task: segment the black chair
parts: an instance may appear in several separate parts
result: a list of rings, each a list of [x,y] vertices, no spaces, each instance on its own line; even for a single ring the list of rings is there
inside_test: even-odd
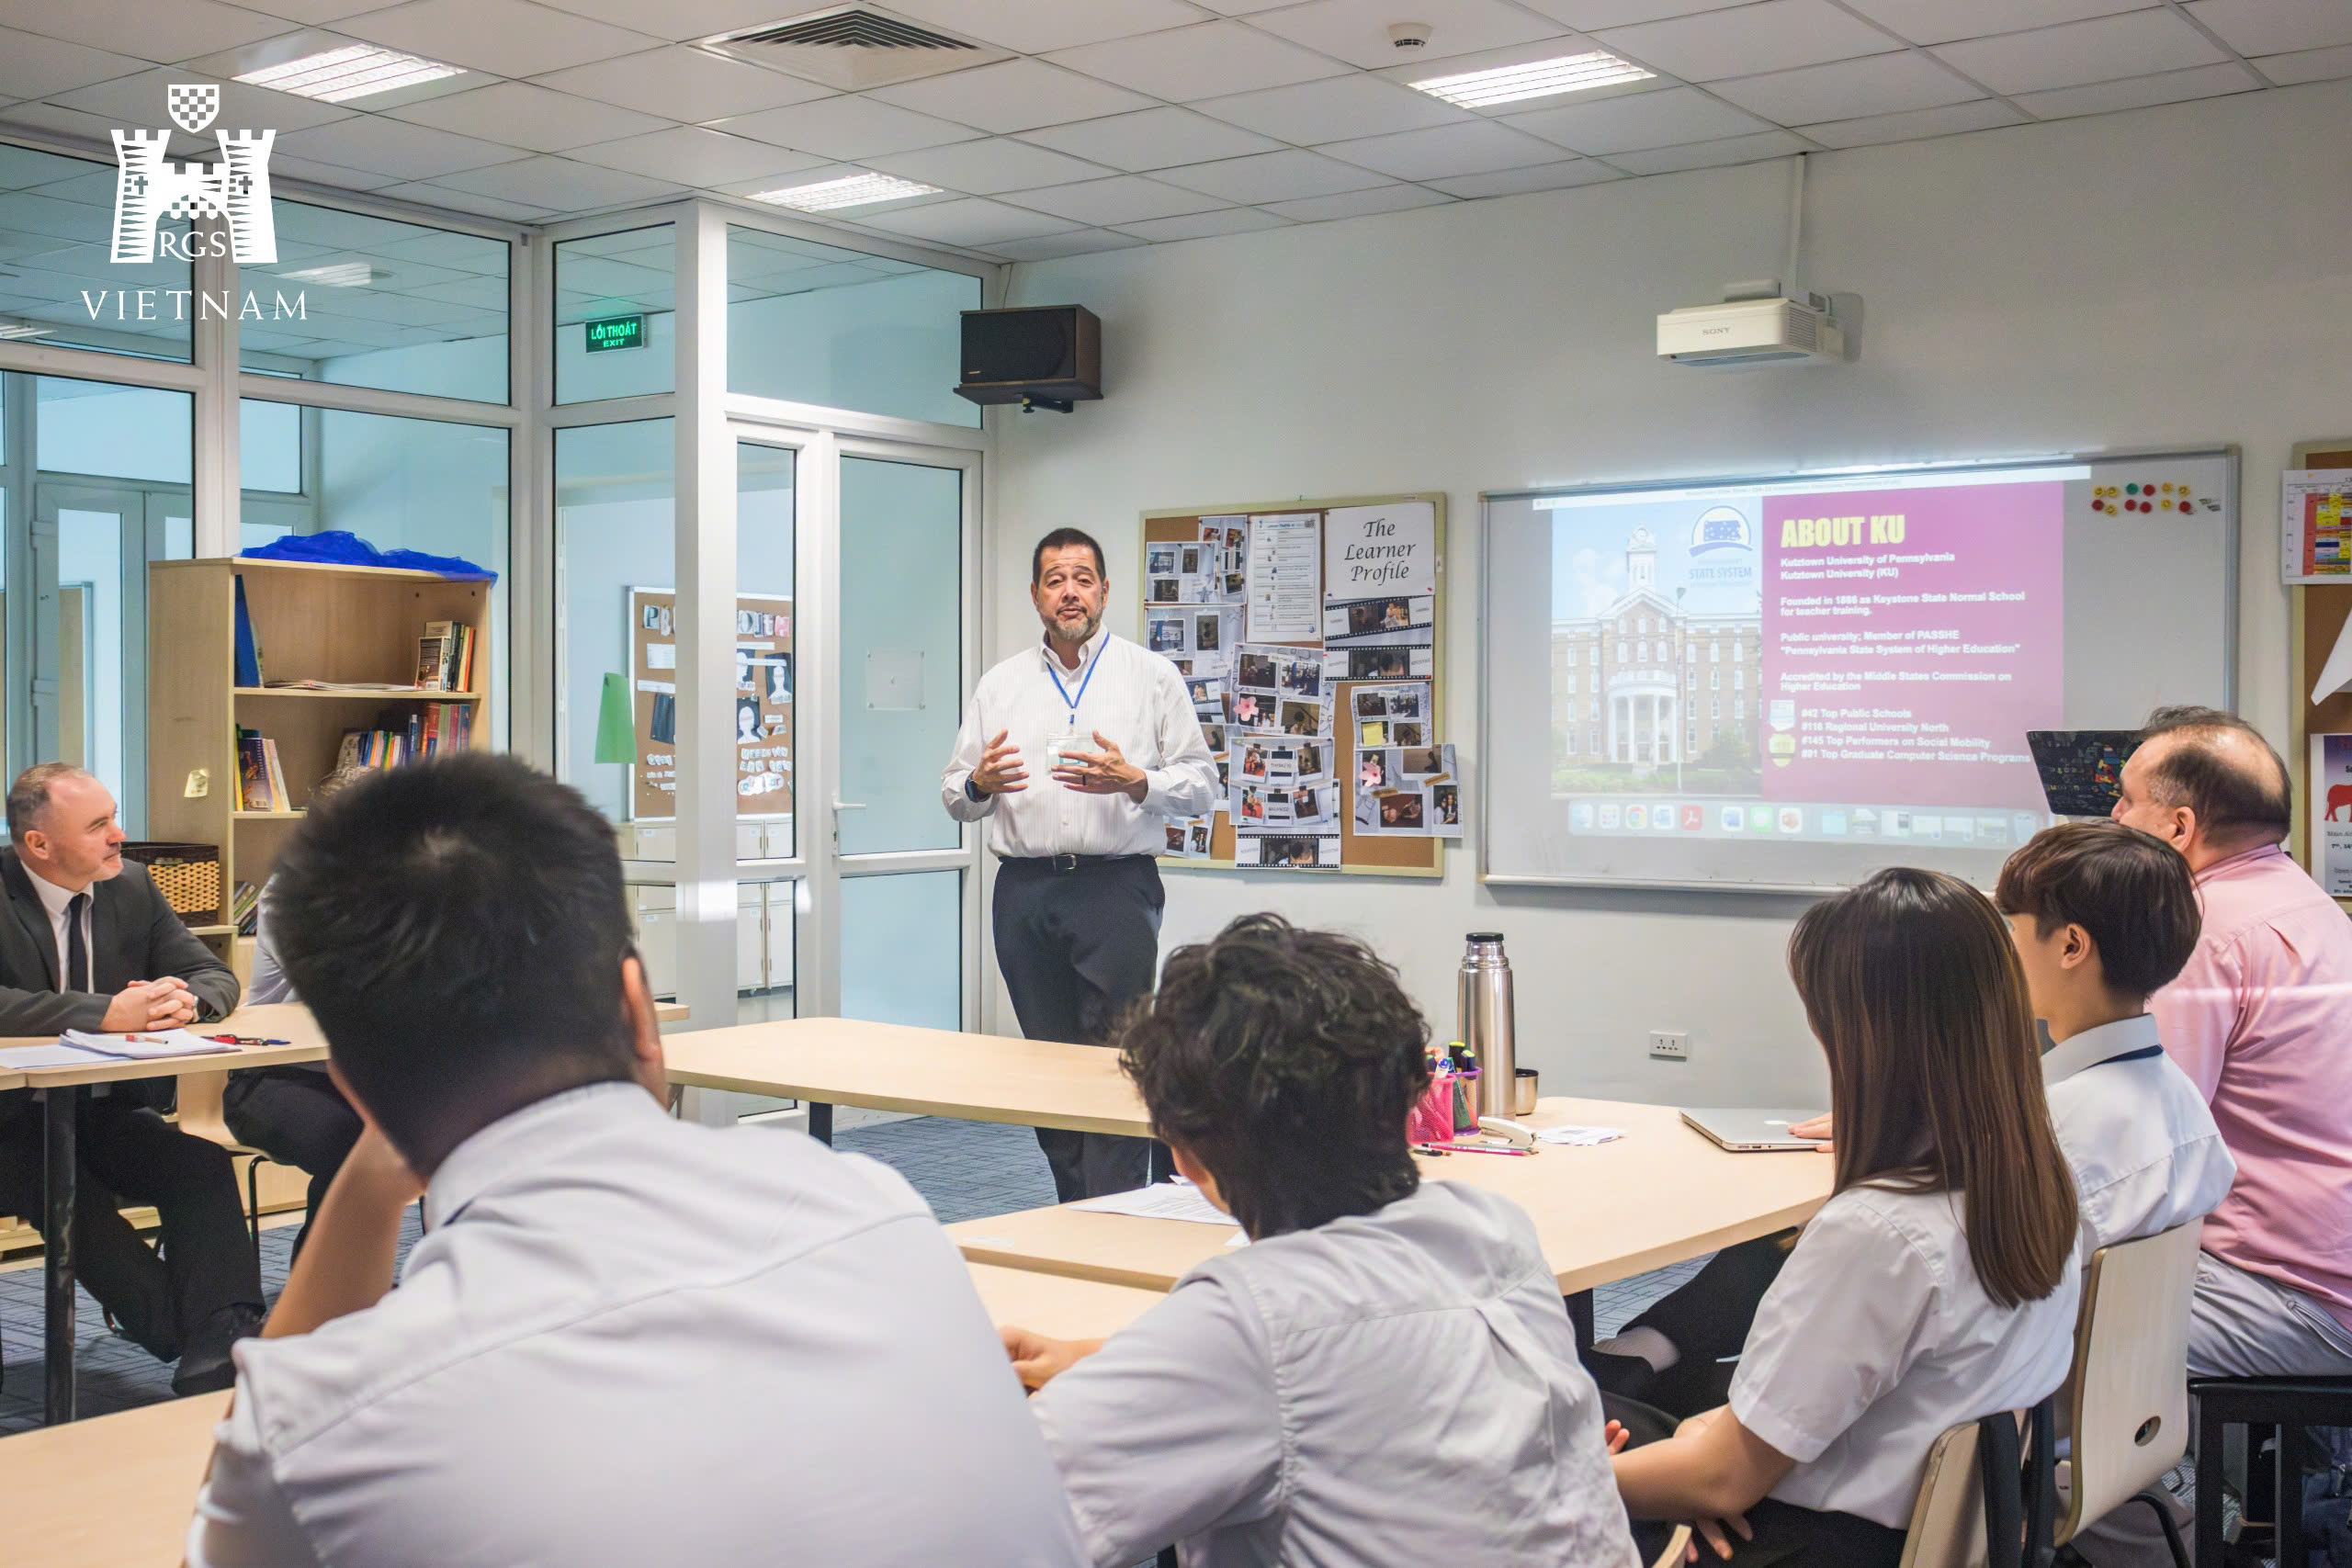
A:
[[[2267,1427],[2275,1433],[2276,1494],[2276,1562],[2299,1568],[2307,1558],[2302,1528],[2304,1427],[2308,1426],[2352,1426],[2352,1377],[2192,1378],[2188,1387],[2197,1408],[2199,1456],[2196,1483],[2196,1562],[2215,1568],[2223,1563],[2222,1434],[2230,1427],[2247,1427],[2249,1467],[2258,1450],[2255,1430]]]

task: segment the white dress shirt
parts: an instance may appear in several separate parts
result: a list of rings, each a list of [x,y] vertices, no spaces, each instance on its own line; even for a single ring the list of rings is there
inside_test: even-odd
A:
[[[556,1095],[493,1123],[458,1146],[434,1175],[426,1197],[431,1229],[410,1254],[401,1284],[379,1303],[301,1336],[239,1342],[237,1390],[187,1545],[190,1568],[368,1564],[371,1568],[608,1568],[782,1562],[921,1566],[964,1562],[1072,1568],[1081,1559],[1054,1471],[964,1266],[922,1201],[894,1171],[796,1134],[675,1122],[636,1084],[605,1084]]]
[[[91,912],[95,900],[86,887],[81,896],[46,880],[26,865],[26,874],[48,914],[56,950],[56,970],[61,992],[95,992],[95,983],[89,969],[95,969],[95,951],[91,942]],[[80,974],[69,973],[68,912],[73,899],[78,896],[85,897],[79,915],[85,961],[89,968]]]
[[[1165,820],[1202,816],[1214,809],[1218,787],[1215,763],[1183,682],[1172,662],[1106,630],[1084,645],[1077,671],[1064,669],[1045,638],[985,672],[967,707],[941,789],[945,808],[959,821],[988,820],[988,846],[1000,856],[1028,858],[1058,855],[1159,855],[1165,848]],[[1065,743],[1092,752],[1097,730],[1117,745],[1126,760],[1146,771],[1147,793],[1140,805],[1123,795],[1087,795],[1054,781],[1052,748]],[[1027,775],[1023,791],[973,801],[964,787],[1000,730],[1017,747]]]
[[[1598,1390],[1577,1359],[1572,1327],[1528,1216],[1506,1198],[1464,1184],[1430,1182],[1377,1212],[1264,1240],[1195,1267],[1167,1297],[1033,1399],[1095,1568],[1128,1568],[1174,1540],[1186,1568],[1358,1568],[1366,1562],[1476,1563],[1493,1568],[1639,1568],[1603,1441]]]
[[[2143,1014],[2082,1031],[2043,1055],[2041,1066],[2050,1111],[2058,1140],[2076,1179],[2083,1233],[2083,1264],[2098,1247],[2154,1235],[2201,1218],[2218,1207],[2234,1180],[2236,1168],[2202,1094],[2162,1049],[2155,1017]]]
[[[1907,1529],[1929,1449],[1946,1428],[1997,1412],[2029,1406],[2055,1392],[2070,1369],[2080,1281],[2077,1258],[2070,1255],[2058,1288],[2041,1300],[2009,1308],[1994,1303],[1978,1279],[1966,1244],[1960,1193],[1899,1193],[1859,1186],[1832,1196],[1806,1226],[1792,1255],[1759,1305],[1730,1390],[1729,1408],[1747,1429],[1797,1463],[1770,1495],[1811,1509],[1849,1513],[1896,1529]]]

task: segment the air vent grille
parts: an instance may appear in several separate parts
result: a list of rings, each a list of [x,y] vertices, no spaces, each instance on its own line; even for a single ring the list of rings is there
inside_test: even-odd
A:
[[[707,51],[850,92],[962,70],[1011,58],[1007,51],[921,25],[872,4],[835,6],[697,41]]]
[[[738,46],[811,45],[840,48],[975,51],[978,46],[858,7],[736,35],[730,41]]]

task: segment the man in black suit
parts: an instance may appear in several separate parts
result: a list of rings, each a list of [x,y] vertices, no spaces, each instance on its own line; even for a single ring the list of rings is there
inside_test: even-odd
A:
[[[166,1029],[227,1014],[240,996],[235,975],[190,933],[141,868],[123,862],[113,799],[98,779],[69,764],[41,763],[20,773],[6,798],[11,848],[0,852],[0,879],[10,918],[0,918],[0,1036],[53,1036],[66,1029],[117,1032]],[[221,1146],[180,1132],[142,1103],[135,1084],[92,1086],[77,1123],[78,1175],[74,1225],[79,1278],[132,1339],[162,1360],[177,1360],[174,1392],[184,1394],[232,1387],[232,1342],[258,1331],[263,1298],[230,1158]],[[0,1209],[44,1224],[43,1116],[30,1091],[0,1092]],[[161,1216],[163,1257],[146,1246],[117,1210],[119,1200],[155,1206]]]

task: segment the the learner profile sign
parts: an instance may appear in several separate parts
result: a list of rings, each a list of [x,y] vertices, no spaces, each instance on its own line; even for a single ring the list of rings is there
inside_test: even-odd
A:
[[[2024,739],[2027,729],[2059,728],[2062,709],[2064,483],[2055,480],[1770,495],[1763,499],[1763,789],[1767,798],[1791,800],[1892,800],[1930,805],[2041,805],[2038,778]]]

